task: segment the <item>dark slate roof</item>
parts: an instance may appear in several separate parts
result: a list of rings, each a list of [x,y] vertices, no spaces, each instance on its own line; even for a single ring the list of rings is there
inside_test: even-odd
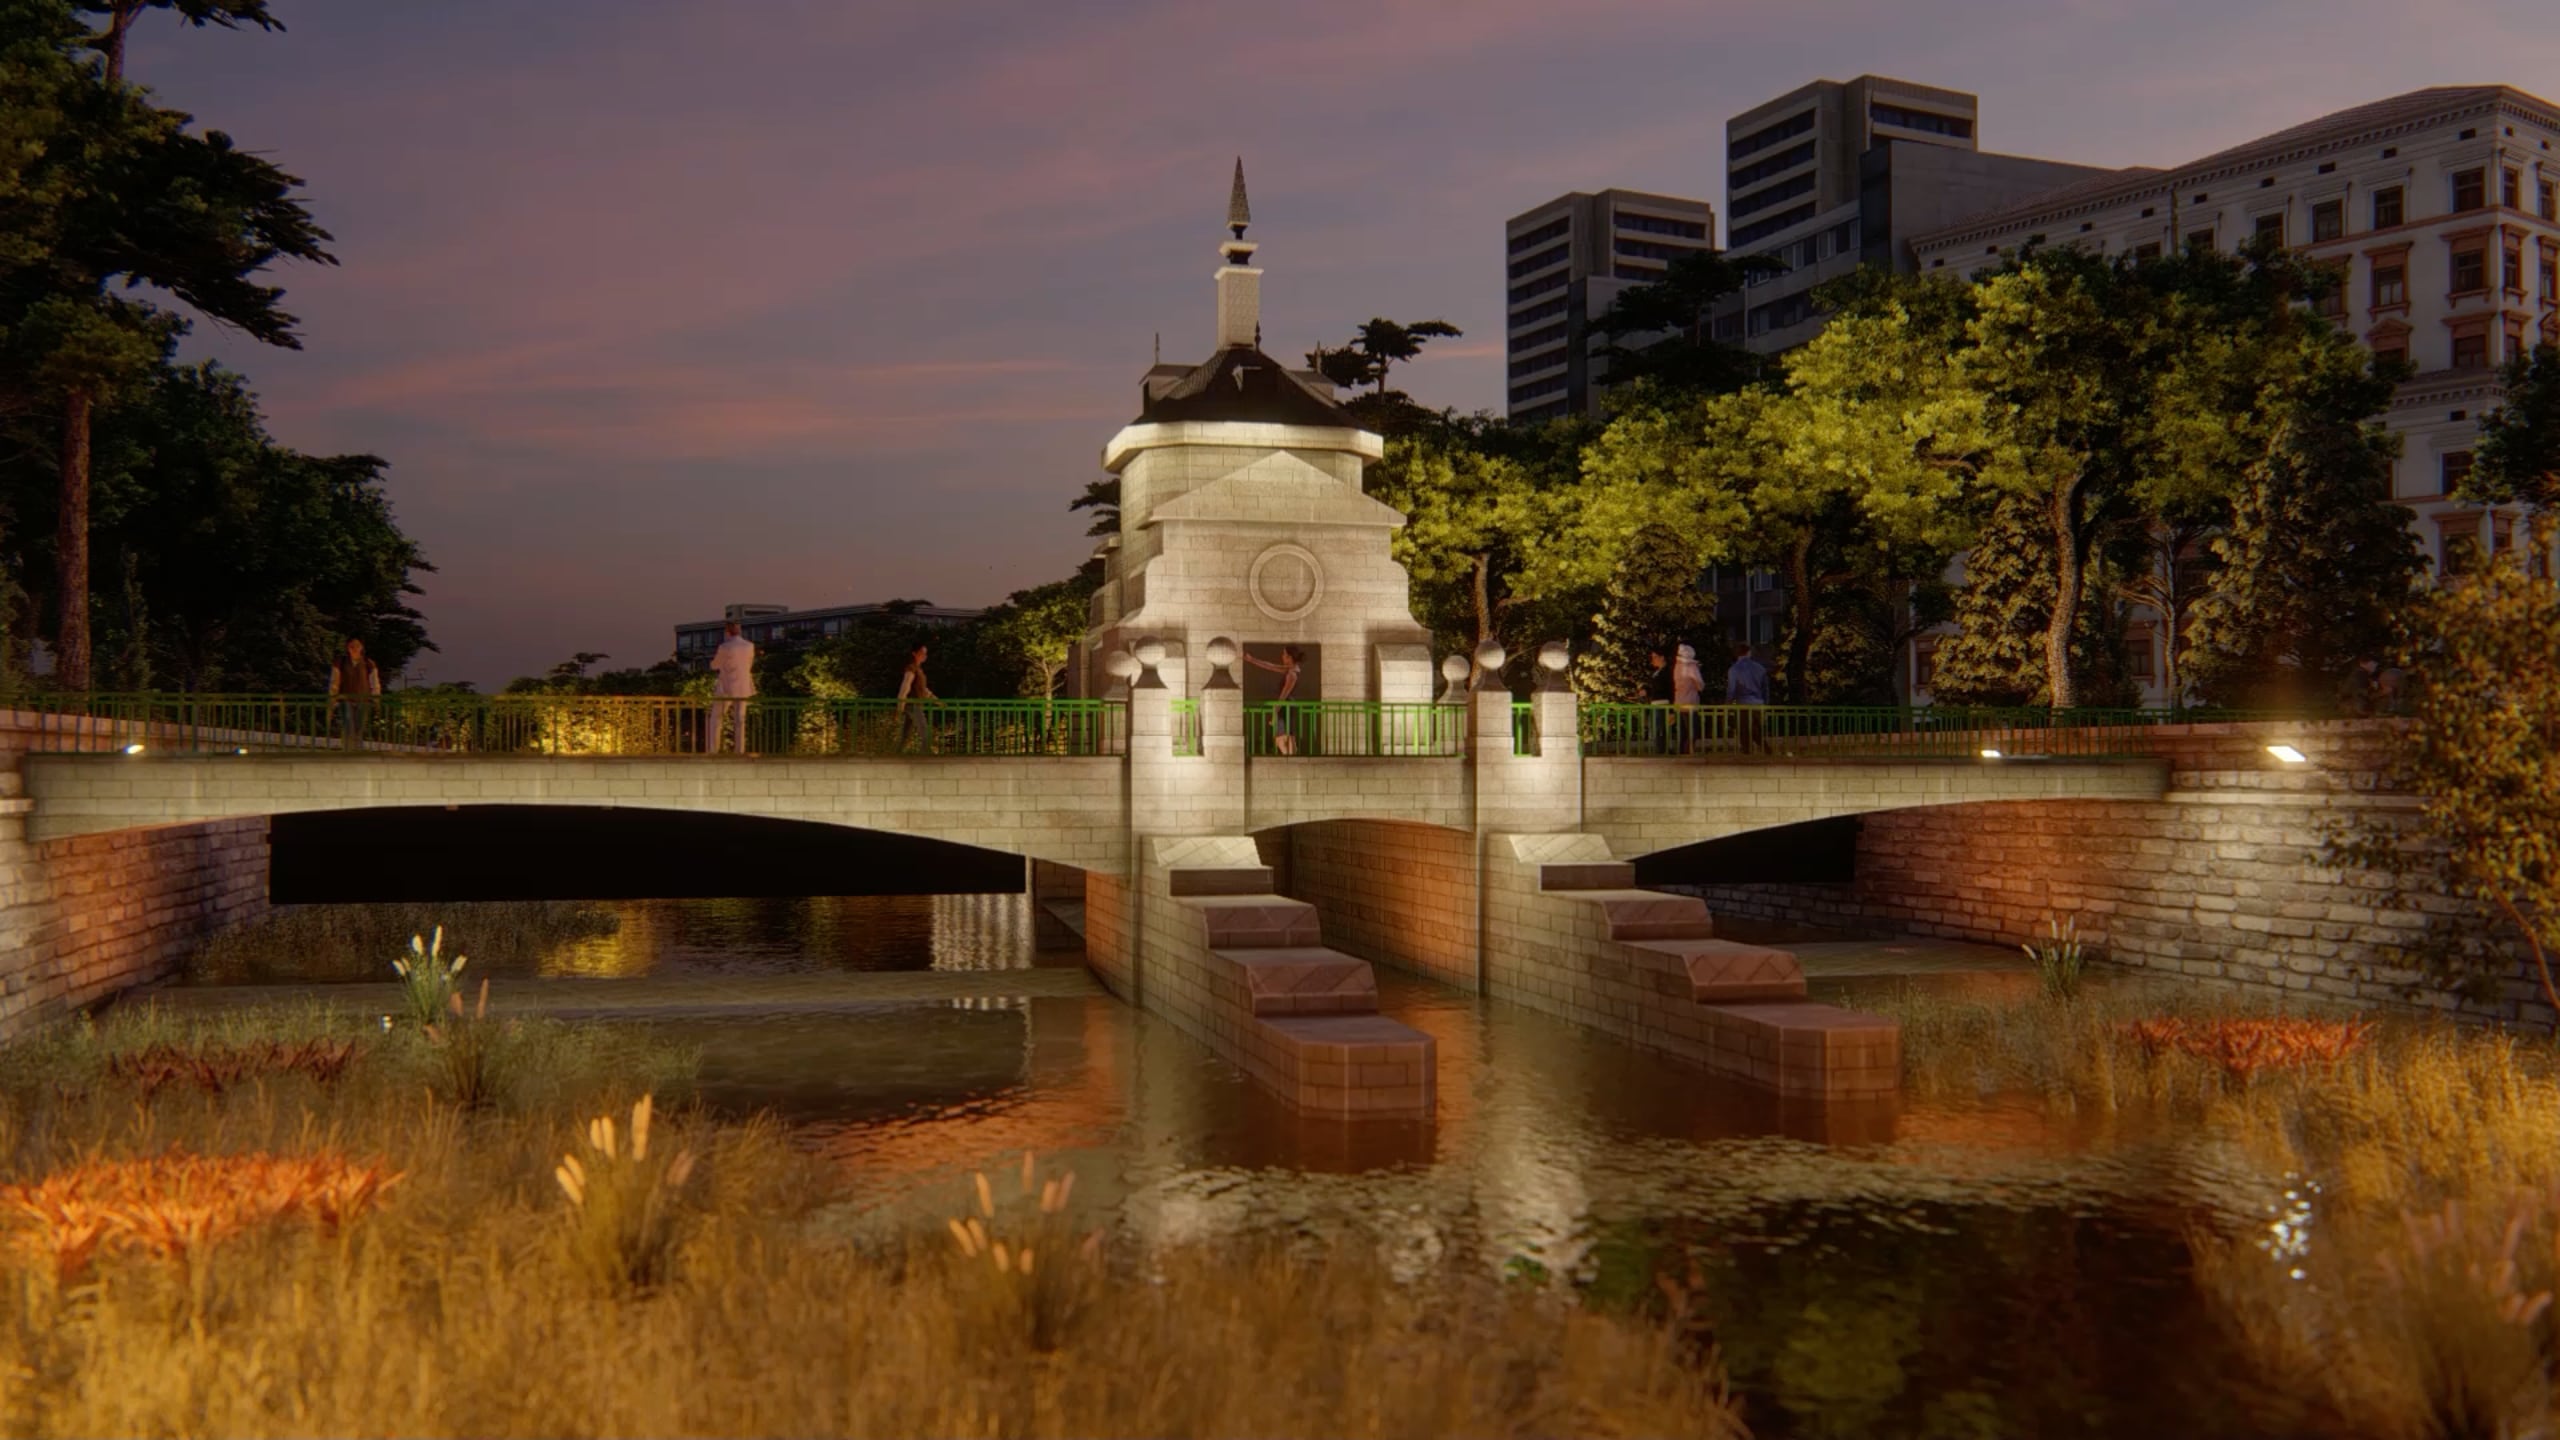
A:
[[[1159,392],[1155,383],[1142,386],[1142,409],[1137,423],[1242,422],[1356,429],[1357,423],[1331,396],[1310,386],[1276,360],[1251,346],[1227,347]]]

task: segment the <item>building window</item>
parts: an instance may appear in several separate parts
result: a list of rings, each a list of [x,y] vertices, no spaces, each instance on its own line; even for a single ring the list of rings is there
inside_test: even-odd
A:
[[[1525,355],[1531,352],[1565,340],[1568,335],[1568,326],[1558,323],[1533,332],[1509,338],[1508,348],[1514,355]]]
[[[2311,209],[2311,238],[2315,243],[2341,239],[2344,232],[2343,200],[2330,200],[2316,203]]]
[[[2372,353],[2374,366],[2378,370],[2405,365],[2409,357],[2405,342],[2376,346]]]
[[[2343,319],[2347,309],[2347,289],[2349,282],[2346,264],[2329,268],[2326,285],[2313,303],[2314,312],[2334,321]]]
[[[2538,212],[2544,221],[2560,221],[2560,187],[2553,180],[2545,179],[2538,182]]]
[[[1567,272],[1559,272],[1521,286],[1513,287],[1508,293],[1509,302],[1516,304],[1553,291],[1565,288],[1569,281]]]
[[[2484,293],[2488,287],[2485,246],[2475,243],[2453,251],[2452,259],[2452,276],[2451,293],[2457,296]]]
[[[1632,280],[1648,284],[1661,282],[1665,271],[1650,264],[1619,261],[1613,267],[1612,272],[1613,279]]]
[[[2456,494],[2467,480],[2473,466],[2473,454],[2468,451],[2454,451],[2439,456],[2440,482],[2437,494],[2448,496]]]
[[[2163,248],[2159,242],[2146,242],[2135,246],[2132,252],[2136,261],[2152,261],[2162,258]]]
[[[2276,246],[2282,246],[2286,239],[2286,218],[2282,212],[2257,217],[2254,226],[2253,238],[2263,241],[2271,240]]]
[[[1749,575],[1749,588],[1753,591],[1765,592],[1775,590],[1777,586],[1777,572],[1770,568],[1759,568],[1751,571]]]
[[[2387,264],[2377,262],[2372,271],[2371,288],[2371,305],[2377,309],[2406,306],[2408,302],[2405,261],[2396,260]]]
[[[1816,121],[1815,112],[1808,110],[1755,133],[1729,143],[1729,159],[1738,159],[1780,142],[1813,131]]]
[[[2452,210],[2457,213],[2478,210],[2486,207],[2485,172],[2479,167],[2455,173],[2452,177]]]
[[[2127,665],[2138,683],[2154,683],[2157,679],[2154,637],[2149,627],[2136,627],[2127,637]]]
[[[2451,364],[2454,369],[2483,369],[2489,365],[2488,338],[2485,330],[2476,330],[2455,335],[2452,342]]]
[[[1755,213],[1794,198],[1811,193],[1815,189],[1816,176],[1807,174],[1773,184],[1747,195],[1731,200],[1731,214],[1736,218]]]
[[[1731,231],[1728,238],[1731,246],[1738,247],[1750,244],[1812,218],[1817,212],[1815,204],[1806,203]]]
[[[1735,170],[1728,176],[1728,192],[1751,185],[1814,159],[1816,146],[1809,141],[1789,148],[1778,154]]]
[[[1970,138],[1973,133],[1973,123],[1968,119],[1914,110],[1883,103],[1871,104],[1870,115],[1875,122],[1903,129],[1958,138]]]
[[[2525,282],[2521,243],[2509,243],[2503,250],[2503,287],[2507,292],[2521,297],[2525,290]]]
[[[1665,235],[1701,241],[1707,238],[1705,222],[1683,220],[1624,212],[1615,215],[1615,224],[1618,229]]]
[[[2501,171],[2501,203],[2503,207],[2512,210],[2521,209],[2520,176],[2518,170],[2508,166]]]
[[[1510,324],[1514,327],[1565,314],[1568,307],[1566,300],[1558,299],[1527,308],[1510,316]]]
[[[2438,520],[2440,543],[2440,571],[2446,575],[2460,575],[2470,573],[2478,568],[2481,555],[2476,517],[2466,517],[2460,521]]]
[[[1513,237],[1508,241],[1508,252],[1515,255],[1536,247],[1546,242],[1567,235],[1570,229],[1570,217],[1557,219],[1535,229]]]
[[[1511,389],[1509,393],[1510,404],[1516,405],[1548,395],[1563,392],[1567,387],[1567,379],[1562,375],[1550,379]]]
[[[2504,324],[2505,349],[2504,358],[2511,360],[2523,356],[2526,352],[2524,320],[2518,318],[2508,318]]]
[[[2209,228],[2191,231],[2186,235],[2184,245],[2190,251],[2212,251],[2215,247],[2215,231]]]
[[[2405,219],[2402,187],[2394,186],[2376,190],[2372,198],[2372,228],[2385,229],[2399,226]]]
[[[1696,249],[1616,236],[1613,241],[1613,248],[1616,255],[1670,261],[1680,259],[1699,253]]]
[[[2546,257],[2540,264],[2541,296],[2547,302],[2560,298],[2560,263]]]
[[[1516,280],[1552,265],[1564,263],[1569,255],[1569,246],[1560,245],[1524,259],[1512,262],[1508,268],[1508,278]]]

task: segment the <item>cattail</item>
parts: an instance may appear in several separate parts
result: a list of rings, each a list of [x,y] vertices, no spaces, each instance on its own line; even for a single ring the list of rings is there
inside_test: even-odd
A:
[[[967,1228],[977,1248],[986,1249],[990,1244],[988,1233],[982,1223],[972,1216],[967,1222]]]
[[[990,1249],[995,1269],[1000,1273],[1004,1273],[1011,1268],[1011,1262],[1006,1243],[997,1240]]]
[[[1035,1176],[1035,1153],[1027,1149],[1022,1158],[1020,1173],[1022,1195],[1031,1195]]]
[[[954,1217],[949,1220],[948,1224],[964,1256],[975,1256],[976,1246],[970,1231],[960,1218]]]
[[[981,1211],[986,1218],[993,1218],[995,1212],[992,1200],[991,1188],[984,1172],[978,1172],[975,1176],[975,1185]]]
[[[1018,1268],[1020,1273],[1026,1277],[1031,1275],[1033,1271],[1033,1251],[1027,1245],[1018,1253]]]
[[[632,1157],[635,1162],[645,1161],[651,1120],[653,1115],[653,1095],[645,1095],[635,1105],[632,1112],[631,1133],[631,1147]]]

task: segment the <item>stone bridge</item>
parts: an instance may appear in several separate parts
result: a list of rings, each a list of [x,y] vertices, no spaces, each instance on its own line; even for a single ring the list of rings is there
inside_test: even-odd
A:
[[[2164,762],[2149,759],[1801,757],[1750,760],[1584,754],[1571,693],[1540,693],[1523,728],[1506,691],[1467,696],[1464,740],[1447,754],[1345,758],[1250,755],[1243,695],[1220,666],[1185,707],[1147,671],[1127,693],[1126,742],[1115,755],[874,757],[563,756],[253,748],[245,734],[179,746],[145,732],[104,726],[13,755],[22,840],[9,848],[10,894],[57,911],[49,940],[74,951],[101,923],[51,888],[60,857],[103,848],[165,871],[212,866],[227,876],[216,910],[243,911],[244,850],[275,814],[369,808],[551,805],[705,812],[824,823],[954,842],[1023,856],[1052,877],[1080,875],[1093,969],[1118,995],[1162,1013],[1312,1111],[1426,1112],[1433,1103],[1428,1039],[1376,1016],[1370,961],[1399,965],[1561,1015],[1781,1091],[1834,1100],[1891,1089],[1892,1053],[1871,1027],[1834,1035],[1844,1013],[1806,1003],[1787,956],[1717,939],[1701,901],[1636,889],[1630,860],[1661,849],[1813,819],[1933,806],[2082,799],[2158,800],[2167,782]],[[68,987],[29,979],[46,957],[21,952],[0,998],[22,1013],[111,990],[117,967],[78,961]],[[108,930],[136,920],[132,900],[101,895]]]

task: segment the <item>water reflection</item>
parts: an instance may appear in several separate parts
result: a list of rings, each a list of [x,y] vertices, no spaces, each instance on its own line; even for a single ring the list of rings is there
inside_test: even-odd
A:
[[[1021,895],[966,894],[613,902],[620,924],[613,933],[566,941],[543,954],[535,972],[546,977],[608,978],[730,974],[791,974],[836,971],[994,971],[1027,968],[1036,962],[1039,934],[1028,898]]]

